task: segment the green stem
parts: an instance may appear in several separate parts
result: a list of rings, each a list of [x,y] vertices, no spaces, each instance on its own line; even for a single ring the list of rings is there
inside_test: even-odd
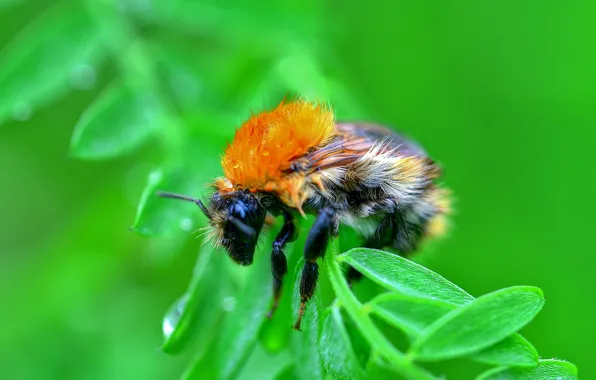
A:
[[[339,264],[336,258],[336,243],[332,242],[332,249],[328,250],[325,256],[325,262],[327,266],[330,281],[335,292],[342,305],[356,324],[363,336],[369,343],[373,349],[390,362],[393,368],[400,374],[408,379],[419,380],[434,379],[434,376],[430,374],[426,371],[416,366],[401,352],[394,347],[383,335],[376,327],[370,318],[366,310],[354,295],[345,280]]]

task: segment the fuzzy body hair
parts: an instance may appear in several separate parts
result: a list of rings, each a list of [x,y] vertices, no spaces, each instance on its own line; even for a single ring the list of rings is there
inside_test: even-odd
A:
[[[357,129],[359,138],[364,138],[369,146],[368,150],[357,159],[347,165],[321,170],[310,175],[316,179],[308,178],[305,192],[308,194],[305,209],[313,211],[329,205],[338,211],[338,223],[343,223],[350,226],[366,237],[372,237],[381,218],[385,215],[399,210],[410,225],[422,227],[424,236],[433,237],[443,235],[446,225],[446,215],[450,212],[449,191],[438,186],[435,182],[440,175],[440,169],[418,146],[389,130],[372,125],[373,131],[367,135],[365,126],[354,124],[337,124],[338,130],[350,135]]]
[[[281,207],[291,212],[316,214],[321,208],[330,207],[336,211],[336,227],[341,223],[351,226],[366,237],[373,237],[381,219],[386,215],[398,213],[419,241],[426,236],[439,236],[445,231],[445,216],[450,212],[448,192],[436,183],[442,171],[420,146],[389,129],[375,124],[359,123],[334,123],[327,107],[300,102],[280,105],[276,110],[256,116],[243,125],[221,161],[227,177],[215,179],[214,187],[219,200],[240,192],[251,193],[260,202],[273,198],[281,205],[267,212],[277,216]],[[211,206],[212,220],[206,232],[212,242],[220,241],[227,216],[225,207],[218,201]],[[299,126],[291,123],[300,120]],[[255,152],[261,152],[261,156],[255,156]],[[278,148],[271,146],[273,140]]]

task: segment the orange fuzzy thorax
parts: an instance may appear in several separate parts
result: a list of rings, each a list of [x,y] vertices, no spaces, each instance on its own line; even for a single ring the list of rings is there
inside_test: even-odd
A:
[[[236,188],[246,188],[254,191],[275,187],[275,182],[284,179],[283,170],[289,168],[290,163],[295,159],[305,154],[311,149],[329,141],[336,133],[333,113],[327,106],[302,100],[298,100],[288,103],[282,103],[274,110],[257,114],[244,123],[236,133],[233,142],[228,146],[222,159],[222,165],[227,185]]]

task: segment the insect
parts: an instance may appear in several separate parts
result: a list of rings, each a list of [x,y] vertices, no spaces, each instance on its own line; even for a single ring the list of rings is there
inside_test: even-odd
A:
[[[441,174],[439,166],[415,143],[382,126],[365,123],[336,122],[331,108],[321,103],[296,100],[282,103],[273,110],[254,115],[239,128],[221,159],[224,177],[215,179],[212,185],[214,191],[209,202],[177,194],[160,192],[160,196],[195,202],[208,218],[207,237],[214,245],[224,247],[234,261],[242,265],[252,264],[258,238],[267,215],[282,216],[284,223],[272,246],[271,261],[273,280],[273,300],[269,316],[276,310],[280,298],[283,279],[288,270],[284,251],[286,244],[297,238],[296,217],[315,214],[315,221],[308,234],[304,248],[305,261],[300,280],[300,309],[294,328],[299,329],[305,309],[316,288],[319,270],[317,260],[323,256],[330,239],[337,236],[340,222],[350,226],[364,237],[364,246],[373,248],[392,247],[404,254],[413,251],[425,237],[440,235],[445,228],[445,216],[449,211],[449,193],[435,182]],[[347,275],[355,278],[358,274],[352,270]]]

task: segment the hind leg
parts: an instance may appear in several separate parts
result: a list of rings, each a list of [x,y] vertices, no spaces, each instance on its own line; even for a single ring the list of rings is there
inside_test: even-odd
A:
[[[385,215],[379,224],[374,235],[365,242],[364,246],[372,248],[394,247],[403,255],[407,255],[416,250],[423,235],[427,219],[418,217],[418,221],[415,223],[407,219],[403,210],[398,207],[394,212]]]

